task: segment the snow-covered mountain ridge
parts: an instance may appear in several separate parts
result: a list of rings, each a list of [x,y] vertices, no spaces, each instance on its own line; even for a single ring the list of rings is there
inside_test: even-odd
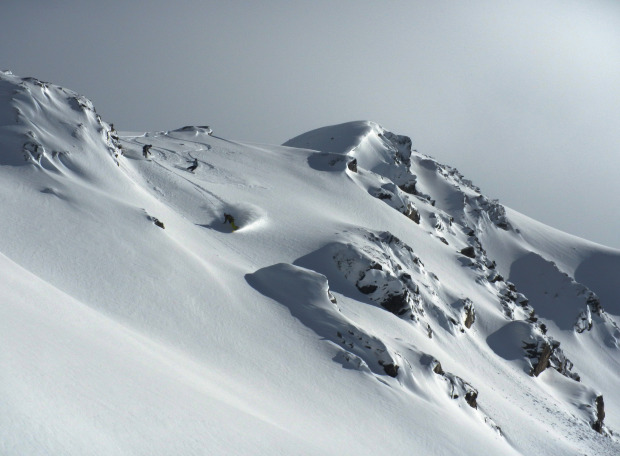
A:
[[[620,252],[546,227],[489,199],[455,170],[413,149],[412,140],[366,120],[326,127],[294,137],[282,146],[244,144],[218,137],[207,127],[188,127],[166,132],[121,134],[98,116],[90,100],[55,85],[2,73],[0,77],[0,205],[0,278],[2,351],[0,445],[3,454],[534,454],[618,454],[620,414],[618,339]],[[234,217],[235,231],[224,214]]]

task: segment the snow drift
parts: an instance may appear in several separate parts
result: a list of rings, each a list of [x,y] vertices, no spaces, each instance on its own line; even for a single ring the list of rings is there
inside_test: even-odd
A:
[[[0,73],[0,300],[0,385],[0,447],[2,454],[301,454],[619,454],[620,398],[618,343],[620,252],[562,233],[515,212],[486,196],[458,171],[414,150],[412,140],[366,120],[306,132],[280,146],[244,144],[220,138],[207,127],[189,127],[149,133],[120,133],[100,118],[89,100],[69,90],[33,79]],[[224,214],[232,216],[238,229],[234,230]],[[148,158],[141,150],[151,144]]]

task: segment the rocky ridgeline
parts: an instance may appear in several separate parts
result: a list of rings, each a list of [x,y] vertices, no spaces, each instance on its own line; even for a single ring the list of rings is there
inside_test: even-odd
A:
[[[433,162],[439,176],[440,176],[453,186],[456,192],[460,194],[463,200],[463,215],[469,215],[473,220],[475,226],[480,218],[486,217],[496,226],[504,230],[510,229],[510,225],[507,218],[505,208],[496,200],[488,198],[481,193],[480,188],[474,185],[470,180],[466,179],[459,171],[452,167]],[[462,214],[450,214],[457,217]]]
[[[465,298],[450,306],[439,296],[440,285],[438,277],[432,271],[428,271],[420,258],[416,255],[411,247],[389,232],[376,233],[362,230],[357,234],[349,237],[349,243],[334,243],[329,246],[329,255],[338,272],[353,286],[370,301],[399,317],[419,324],[429,338],[433,333],[431,321],[426,318],[426,311],[432,310],[433,315],[441,320],[446,327],[452,327],[459,332],[463,332],[465,328],[471,328],[475,319],[474,302]]]
[[[489,259],[479,240],[473,231],[469,231],[471,245],[463,249],[460,253],[470,259],[470,264],[465,264],[478,272],[477,282],[483,285],[489,285],[489,288],[493,289],[507,319],[514,321],[518,320],[526,323],[532,328],[533,340],[523,341],[524,354],[528,360],[531,367],[529,374],[533,376],[537,376],[549,367],[553,368],[563,375],[576,381],[580,381],[580,375],[572,371],[574,365],[560,348],[560,342],[556,340],[547,334],[548,330],[546,325],[540,321],[528,298],[524,294],[519,292],[515,284],[505,280],[496,270],[495,262]]]
[[[421,216],[415,204],[410,200],[409,196],[393,183],[384,184],[380,188],[373,187],[369,188],[369,193],[376,198],[384,202],[416,223],[420,225]]]
[[[383,133],[380,133],[391,145],[395,151],[394,157],[397,164],[404,163],[405,165],[409,165],[412,152],[412,141],[410,137],[403,135],[398,135],[388,131],[384,130]]]
[[[530,374],[536,376],[549,366],[573,380],[579,380],[579,375],[572,371],[573,365],[559,347],[560,343],[548,335],[546,325],[539,321],[535,311],[524,294],[518,292],[514,284],[506,281],[496,270],[496,263],[488,257],[473,226],[477,226],[480,218],[485,217],[500,229],[506,230],[510,229],[505,210],[497,201],[488,199],[479,193],[479,189],[461,175],[456,169],[425,159],[437,173],[438,177],[447,180],[463,198],[463,211],[456,222],[455,216],[436,208],[428,214],[428,222],[432,225],[437,237],[446,245],[461,243],[464,235],[467,245],[456,252],[462,256],[462,265],[476,271],[480,285],[489,285],[508,320],[522,320],[531,325],[536,335],[536,340],[524,342],[524,355],[531,364]],[[356,248],[351,244],[344,245],[332,256],[335,264],[345,277],[362,293],[385,309],[400,317],[419,322],[424,318],[425,308],[438,300],[436,275],[427,273],[421,259],[414,254],[412,249],[389,233],[367,233],[366,237],[375,247]],[[382,177],[397,177],[401,182],[400,187],[393,180],[368,190],[370,194],[411,218],[415,223],[420,224],[420,212],[411,201],[411,195],[416,196],[418,200],[433,206],[435,202],[430,195],[419,195],[415,188],[416,177],[410,170],[411,143],[408,138],[398,137],[396,144],[392,144],[393,158],[390,171]],[[443,303],[434,306],[453,326],[470,329],[476,319],[475,304],[466,298],[460,304],[461,315],[452,315],[444,310],[450,307]],[[431,323],[425,320],[424,326],[430,338],[433,334]],[[388,141],[394,141],[395,136],[384,130],[383,137]],[[591,320],[586,313],[579,321],[589,325]]]
[[[368,193],[408,217],[421,228],[431,227],[433,235],[446,245],[459,246],[455,253],[460,256],[463,267],[471,268],[477,276],[477,282],[492,294],[508,321],[521,321],[531,327],[531,338],[523,341],[515,340],[515,344],[522,343],[523,354],[530,367],[528,373],[535,378],[550,367],[569,379],[580,381],[579,373],[573,371],[574,365],[560,347],[560,343],[549,334],[547,326],[540,320],[530,300],[496,270],[496,262],[486,254],[479,237],[479,229],[489,224],[507,232],[512,229],[504,208],[498,201],[487,198],[455,169],[412,151],[410,138],[396,135],[384,130],[380,135],[392,159],[380,169],[375,180],[376,184],[367,187]],[[462,332],[473,327],[477,317],[475,303],[466,297],[450,307],[440,300],[438,292],[440,285],[436,276],[425,269],[422,261],[411,248],[389,233],[366,233],[364,246],[351,242],[336,248],[332,258],[337,268],[348,281],[371,301],[399,317],[420,324],[430,338],[433,334],[432,321],[426,317],[426,310],[433,307],[433,315],[448,322]],[[450,208],[437,207],[434,197],[419,190],[415,170],[420,164],[451,186],[462,203]],[[575,283],[575,291],[584,297],[584,309],[576,318],[575,329],[579,334],[592,328],[592,313],[604,317],[598,298],[587,288]],[[462,397],[471,407],[476,407],[478,392],[460,377],[444,373],[438,360],[432,369],[434,373],[443,377],[449,387],[451,397]],[[355,173],[363,172],[354,158],[348,162],[348,170]],[[595,417],[592,427],[599,432],[604,426]]]
[[[415,160],[399,163],[395,159],[395,163],[399,168],[401,173],[396,173],[399,177],[398,187],[402,190],[433,206],[437,205],[434,196],[425,193],[418,188],[417,184],[418,178],[416,173],[421,167],[434,172],[438,179],[444,180],[446,184],[452,187],[456,195],[460,195],[461,201],[460,210],[449,213],[453,220],[457,219],[463,226],[471,222],[475,226],[477,221],[485,217],[496,226],[504,230],[510,229],[510,225],[506,215],[505,209],[497,200],[489,199],[481,193],[479,188],[466,178],[456,169],[439,163],[435,160],[425,155],[415,152]]]

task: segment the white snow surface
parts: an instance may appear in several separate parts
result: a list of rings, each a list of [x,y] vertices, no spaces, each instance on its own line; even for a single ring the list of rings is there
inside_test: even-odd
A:
[[[188,127],[162,132],[120,134],[98,116],[90,100],[59,86],[0,72],[0,454],[5,455],[204,455],[455,455],[620,455],[620,360],[617,342],[620,338],[620,252],[552,229],[485,197],[456,171],[413,149],[411,140],[366,120],[316,129],[279,146],[241,143],[219,137],[207,127]],[[544,346],[553,347],[551,364],[537,376],[532,374]],[[604,397],[605,417],[597,433],[597,396]],[[232,214],[237,230],[223,219]],[[145,159],[143,145],[153,145]]]

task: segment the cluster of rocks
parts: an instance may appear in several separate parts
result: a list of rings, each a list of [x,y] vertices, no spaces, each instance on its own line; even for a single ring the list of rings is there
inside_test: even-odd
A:
[[[420,213],[415,204],[411,202],[408,196],[397,186],[391,182],[379,188],[373,188],[369,189],[369,193],[376,198],[382,200],[390,206],[406,216],[419,225],[421,218]]]
[[[440,175],[457,187],[463,187],[471,190],[477,193],[481,193],[480,188],[474,185],[471,180],[465,178],[457,169],[447,165],[440,164],[435,161],[435,167],[439,175]]]
[[[113,124],[109,124],[109,125],[102,121],[101,117],[98,115],[96,115],[97,121],[100,126],[100,131],[104,136],[107,143],[107,147],[109,152],[116,158],[124,154],[122,145],[120,139],[116,130],[115,129]],[[119,164],[117,160],[117,165]]]
[[[345,360],[350,363],[357,361],[358,366],[363,365],[369,366],[370,371],[374,371],[374,366],[378,366],[387,375],[393,377],[397,377],[400,367],[390,352],[386,345],[376,338],[371,337],[367,334],[359,329],[351,325],[344,329],[337,331],[335,342],[339,344],[346,352],[344,355]]]
[[[531,365],[530,375],[537,376],[550,366],[563,375],[576,381],[580,381],[580,375],[573,371],[573,364],[560,348],[560,342],[547,335],[547,326],[540,321],[534,309],[525,295],[519,292],[514,284],[505,280],[496,270],[487,268],[488,274],[485,279],[496,287],[499,301],[507,318],[512,320],[521,319],[533,328],[534,340],[523,341],[523,347],[525,354]]]
[[[447,383],[449,388],[449,394],[452,399],[456,399],[463,398],[468,405],[474,409],[478,408],[477,400],[478,396],[478,390],[474,388],[471,384],[467,382],[457,375],[444,371],[439,361],[431,357],[432,359],[429,365],[435,374],[442,377]]]
[[[523,346],[526,356],[531,364],[530,375],[537,376],[550,366],[563,375],[577,381],[581,380],[579,374],[573,371],[573,364],[560,348],[560,343],[547,335],[547,326],[540,321],[534,309],[525,295],[519,292],[514,284],[506,280],[495,268],[495,263],[489,259],[474,231],[468,231],[470,244],[459,252],[472,260],[470,266],[480,271],[479,282],[487,282],[495,288],[498,299],[506,317],[512,320],[521,319],[532,326],[535,339],[523,342]],[[466,327],[469,321],[474,321],[475,315],[473,311],[473,306],[464,306]],[[592,293],[588,298],[591,305],[595,307],[598,300]],[[588,313],[584,319],[586,327],[591,327],[591,318]]]
[[[384,131],[380,135],[388,141],[395,151],[394,159],[396,164],[404,163],[407,167],[410,163],[410,159],[412,150],[412,141],[410,137],[402,135],[398,135],[388,131]]]
[[[89,111],[95,113],[96,111],[92,101],[85,97],[80,95],[76,95],[69,98],[69,101],[71,108],[79,112]]]
[[[335,253],[333,259],[337,267],[347,279],[351,281],[360,292],[364,294],[387,310],[399,316],[407,316],[413,320],[417,320],[419,316],[424,315],[420,287],[412,277],[412,273],[421,277],[426,275],[422,261],[414,254],[412,248],[390,233],[384,232],[377,234],[368,232],[365,237],[373,247],[356,248],[351,245],[344,246]]]
[[[429,222],[435,231],[434,235],[447,245],[455,244],[463,265],[477,271],[478,282],[494,294],[507,319],[523,321],[532,327],[531,338],[523,342],[524,354],[530,365],[529,375],[536,377],[550,367],[568,378],[580,382],[580,375],[573,371],[573,364],[560,347],[560,342],[551,337],[545,324],[541,322],[527,297],[497,271],[495,262],[489,258],[473,226],[485,226],[489,223],[502,230],[512,230],[504,207],[497,200],[489,199],[480,193],[480,189],[464,178],[456,169],[442,165],[431,159],[422,157],[418,164],[427,170],[434,171],[454,188],[461,200],[455,206],[438,209],[424,216],[424,222]],[[388,311],[400,317],[418,321],[425,316],[425,310],[436,295],[437,285],[430,280],[434,275],[425,271],[421,261],[406,244],[388,233],[370,234],[366,236],[374,248],[355,248],[350,245],[338,251],[333,257],[337,267],[359,291]],[[430,195],[426,195],[419,191],[417,177],[412,168],[411,139],[383,131],[380,135],[393,153],[393,161],[381,168],[382,183],[368,190],[370,194],[420,224],[421,212],[413,201],[422,201],[435,207],[435,202]],[[460,377],[444,372],[439,362],[435,360],[432,371],[446,380],[453,398],[463,398],[472,408],[477,408],[478,391]],[[457,313],[442,309],[444,317],[463,332],[475,324],[477,316],[474,302],[464,297],[451,306]],[[590,330],[592,326],[592,314],[603,315],[598,298],[588,290],[583,290],[586,303],[585,309],[578,317],[574,329],[579,333]],[[400,366],[383,359],[380,363],[387,375],[397,377]],[[601,396],[601,410],[591,424],[594,429],[601,433],[603,414]],[[357,172],[357,161],[355,157],[346,164],[350,171]],[[426,323],[429,338],[433,333],[430,324]],[[454,227],[459,227],[463,230],[460,234]]]
[[[530,375],[536,377],[540,375],[545,370],[550,367],[554,369],[563,375],[576,381],[580,381],[580,375],[572,371],[573,364],[566,356],[560,348],[560,342],[546,336],[540,336],[531,342],[523,342],[523,347],[530,361],[531,365]]]
[[[469,212],[480,216],[484,213],[495,226],[504,230],[510,230],[510,225],[508,221],[505,208],[496,200],[487,198],[483,195],[478,195],[474,198],[465,195],[464,199],[465,205]]]

